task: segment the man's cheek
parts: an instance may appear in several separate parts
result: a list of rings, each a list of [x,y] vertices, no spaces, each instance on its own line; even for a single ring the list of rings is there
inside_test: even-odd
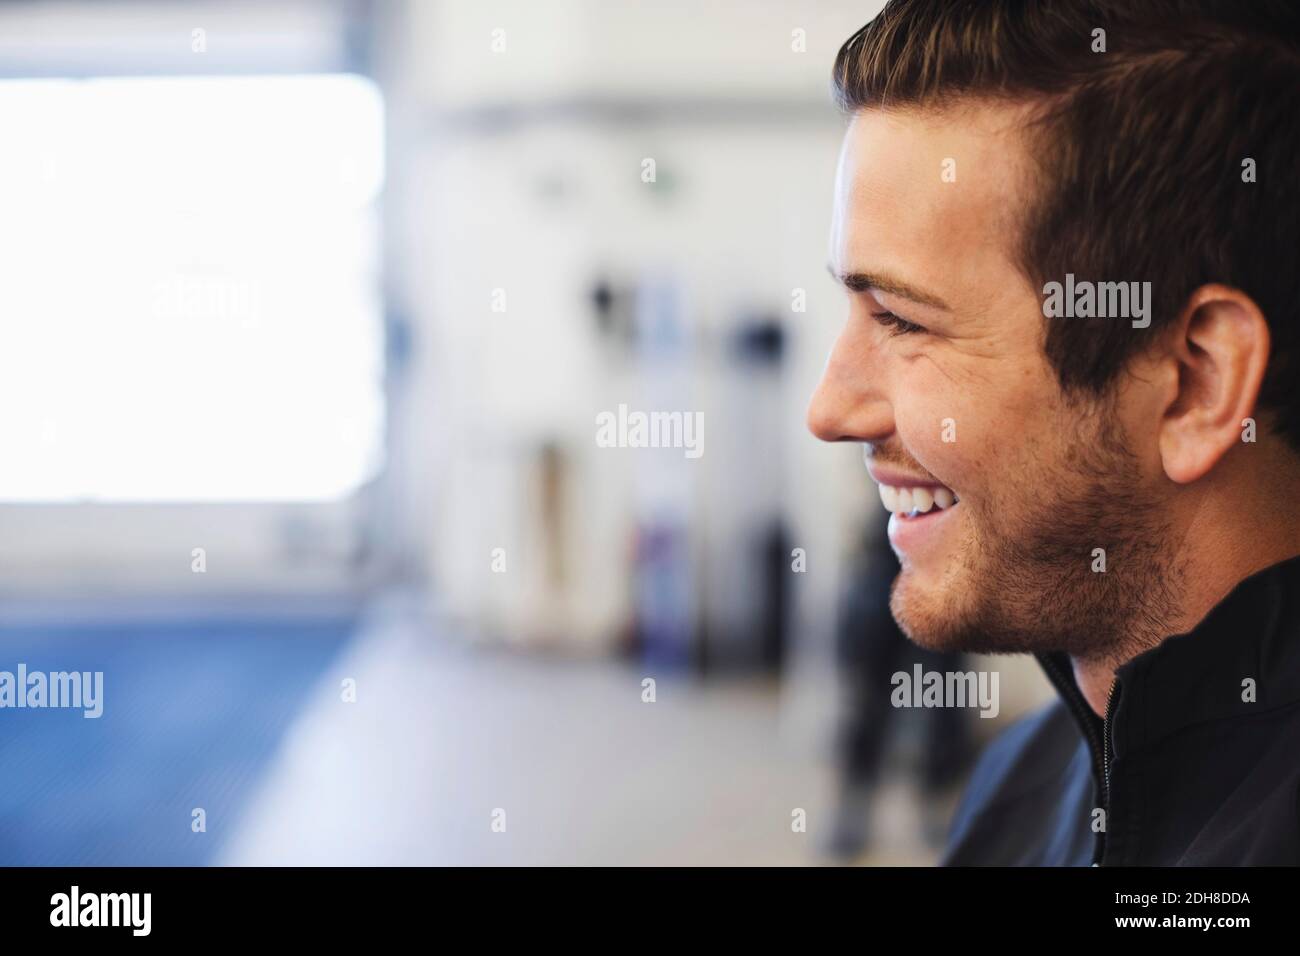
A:
[[[971,446],[969,439],[974,432],[970,416],[960,407],[936,403],[912,410],[912,414],[898,420],[898,431],[907,449],[920,465],[940,480],[953,477],[949,472],[960,467],[960,459]]]

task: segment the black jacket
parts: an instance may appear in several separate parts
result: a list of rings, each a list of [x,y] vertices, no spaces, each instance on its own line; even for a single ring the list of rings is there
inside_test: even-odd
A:
[[[1062,654],[1037,655],[1060,698],[1002,733],[982,756],[955,816],[943,862],[948,865],[1300,865],[1300,560],[1299,556],[1258,573],[1241,583],[1189,633],[1170,638],[1120,667],[1105,721],[1097,717],[1080,694],[1068,658]]]

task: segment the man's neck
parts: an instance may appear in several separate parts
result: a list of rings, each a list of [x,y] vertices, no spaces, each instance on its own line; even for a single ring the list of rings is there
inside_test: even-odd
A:
[[[1100,658],[1072,658],[1074,676],[1081,692],[1093,711],[1103,718],[1118,667],[1171,636],[1191,632],[1209,612],[1246,578],[1273,565],[1300,554],[1300,511],[1276,493],[1287,484],[1273,482],[1267,473],[1257,473],[1245,487],[1224,474],[1218,482],[1210,480],[1184,505],[1176,556],[1181,572],[1176,577],[1181,583],[1175,602],[1177,610],[1160,625],[1158,634],[1135,638],[1115,654]]]

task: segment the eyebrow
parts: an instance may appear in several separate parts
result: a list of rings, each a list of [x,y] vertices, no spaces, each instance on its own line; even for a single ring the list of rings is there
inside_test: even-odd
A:
[[[886,274],[861,272],[838,273],[829,262],[826,269],[835,280],[853,292],[866,292],[876,290],[944,311],[952,311],[950,306],[941,298]]]

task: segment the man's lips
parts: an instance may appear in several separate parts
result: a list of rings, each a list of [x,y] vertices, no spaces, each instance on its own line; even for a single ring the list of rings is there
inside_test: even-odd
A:
[[[945,487],[939,482],[929,479],[914,477],[904,472],[869,464],[867,469],[872,478],[879,484],[897,487],[921,487],[934,488]]]

